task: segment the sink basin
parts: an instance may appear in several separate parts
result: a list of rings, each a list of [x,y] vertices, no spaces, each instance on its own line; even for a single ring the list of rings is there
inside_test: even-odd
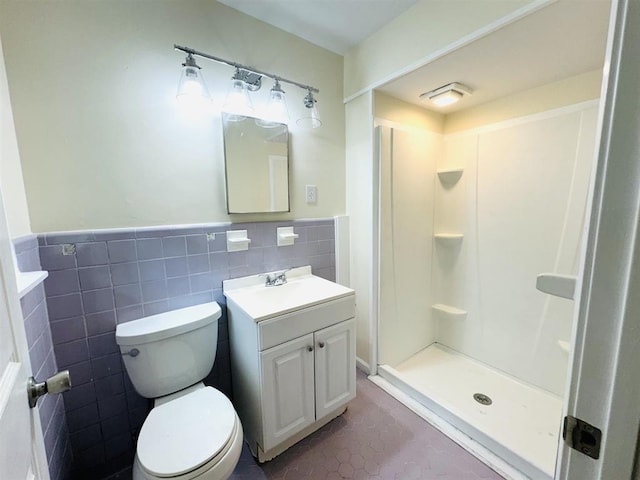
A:
[[[286,272],[287,280],[286,284],[275,286],[265,286],[265,275],[256,275],[223,281],[223,290],[227,300],[235,304],[257,322],[340,298],[354,295],[354,290],[316,276],[312,275],[310,266],[305,266],[292,269]]]

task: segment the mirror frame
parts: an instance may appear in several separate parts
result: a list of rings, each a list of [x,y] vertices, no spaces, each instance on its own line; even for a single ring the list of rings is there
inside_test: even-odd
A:
[[[241,115],[232,114],[227,112],[222,112],[221,116],[223,139],[223,148],[225,172],[225,186],[226,206],[228,214],[277,213],[287,213],[291,211],[290,182],[289,132],[288,125],[282,123],[268,122],[262,119]],[[229,150],[229,140],[227,137],[227,129],[229,124],[240,124],[248,121],[254,123],[257,128],[262,128],[266,131],[276,131],[273,127],[284,128],[282,134],[286,135],[286,141],[278,143],[284,143],[286,147],[286,209],[271,210],[264,206],[255,205],[253,208],[240,210],[232,210],[231,199],[230,185],[229,163],[234,161],[234,155],[230,155]],[[259,122],[270,123],[271,127],[262,127]],[[243,117],[243,120],[229,120],[230,117]],[[261,138],[256,138],[255,141],[265,141]],[[270,188],[270,182],[267,182],[266,188]],[[270,152],[265,152],[268,156]]]

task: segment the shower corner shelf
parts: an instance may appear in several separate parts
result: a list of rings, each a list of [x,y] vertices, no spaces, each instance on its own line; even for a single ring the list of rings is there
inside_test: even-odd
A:
[[[574,299],[576,284],[576,276],[572,275],[563,275],[551,273],[542,273],[537,276],[536,281],[536,289],[542,292],[563,298],[570,299]]]
[[[438,241],[446,245],[450,245],[457,244],[463,240],[464,235],[460,233],[437,233],[439,234],[434,234],[434,238]]]
[[[456,169],[445,169],[437,171],[438,176],[442,184],[447,185],[453,185],[458,182],[462,175],[464,170],[461,168]]]
[[[433,304],[432,309],[436,312],[441,314],[445,314],[449,318],[459,320],[464,320],[467,315],[467,311],[449,305],[441,304]]]

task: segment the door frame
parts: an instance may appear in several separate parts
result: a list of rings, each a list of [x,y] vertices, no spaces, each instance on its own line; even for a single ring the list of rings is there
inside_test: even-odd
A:
[[[592,206],[583,249],[583,265],[577,289],[580,293],[575,315],[572,353],[569,366],[567,390],[565,397],[565,413],[581,419],[602,430],[602,446],[599,459],[595,460],[560,443],[556,472],[556,479],[570,479],[631,478],[634,470],[640,420],[640,371],[637,367],[638,360],[640,300],[640,280],[640,85],[637,80],[640,74],[640,3],[634,0],[613,0],[599,116],[599,136],[596,170],[592,180]]]

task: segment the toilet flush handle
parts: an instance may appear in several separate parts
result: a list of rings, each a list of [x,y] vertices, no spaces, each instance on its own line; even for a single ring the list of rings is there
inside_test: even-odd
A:
[[[122,352],[122,356],[126,356],[137,357],[140,353],[140,352],[137,348],[133,348],[127,352]]]

